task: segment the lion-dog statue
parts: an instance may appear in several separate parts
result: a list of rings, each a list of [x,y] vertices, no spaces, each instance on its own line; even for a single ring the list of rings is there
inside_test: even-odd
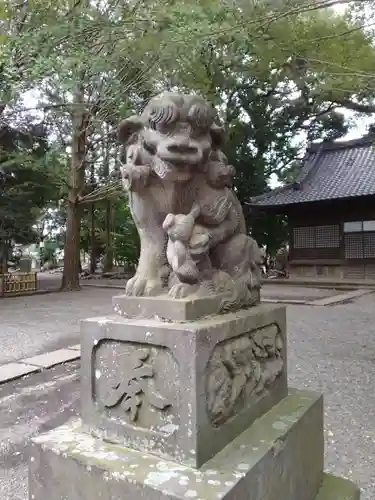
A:
[[[217,123],[214,108],[199,96],[166,92],[152,99],[141,114],[126,119],[119,125],[119,140],[126,152],[126,161],[121,168],[122,182],[128,193],[130,209],[140,237],[141,248],[139,262],[135,276],[128,281],[125,294],[136,296],[154,296],[168,293],[173,298],[222,294],[222,312],[258,304],[260,295],[260,251],[256,241],[247,235],[242,208],[231,186],[234,169],[229,165],[223,151],[223,130]]]

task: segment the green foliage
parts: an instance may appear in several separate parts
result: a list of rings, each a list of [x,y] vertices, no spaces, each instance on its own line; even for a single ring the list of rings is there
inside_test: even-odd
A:
[[[332,139],[344,135],[350,124],[336,111],[337,103],[353,109],[353,102],[368,103],[375,94],[373,71],[375,57],[371,32],[360,29],[361,15],[339,16],[328,10],[319,10],[313,1],[259,2],[221,2],[205,0],[191,4],[181,0],[120,2],[116,0],[101,2],[62,0],[57,1],[31,0],[26,2],[3,2],[0,9],[0,117],[25,129],[25,107],[20,98],[26,90],[36,89],[39,94],[36,113],[48,130],[50,147],[38,152],[21,144],[12,147],[2,159],[3,179],[0,204],[0,220],[4,219],[2,232],[15,238],[31,238],[33,222],[44,213],[49,201],[63,199],[57,225],[65,226],[68,208],[80,206],[74,217],[83,213],[81,246],[88,251],[92,246],[91,202],[95,202],[94,218],[95,252],[101,253],[112,244],[117,260],[132,262],[137,258],[138,238],[124,200],[113,201],[117,195],[113,176],[118,166],[118,153],[114,132],[120,119],[138,110],[151,95],[164,88],[176,88],[199,92],[213,101],[228,127],[227,156],[236,169],[235,185],[250,228],[261,244],[282,240],[285,233],[284,220],[257,220],[247,209],[246,200],[268,189],[270,175],[277,174],[281,180],[297,175],[303,139]],[[111,221],[101,200],[111,198],[112,207]],[[73,161],[78,145],[82,148],[82,161]],[[68,247],[74,239],[68,238]]]
[[[40,247],[39,252],[41,264],[42,265],[47,262],[54,264],[56,264],[56,251],[59,247],[58,242],[54,239],[47,239],[44,241],[44,245]]]
[[[236,167],[235,189],[243,206],[249,229],[259,242],[272,246],[281,243],[286,237],[285,220],[273,216],[255,217],[246,205],[249,198],[268,190],[270,177],[275,173],[281,181],[298,174],[306,141],[336,139],[346,134],[352,124],[336,109],[344,95],[352,96],[362,89],[368,89],[369,78],[364,76],[375,61],[375,52],[370,37],[359,28],[357,22],[329,11],[307,11],[297,1],[295,13],[287,15],[285,10],[273,16],[262,7],[243,6],[248,20],[254,14],[251,22],[242,25],[236,30],[224,29],[209,39],[197,39],[193,57],[178,59],[171,77],[164,83],[168,87],[195,90],[214,102],[221,117],[227,125],[228,139],[226,150],[229,162]],[[217,11],[204,11],[214,25]],[[222,14],[228,19],[231,13],[223,7]],[[354,47],[359,57],[353,62]]]
[[[135,266],[139,256],[139,237],[128,207],[126,198],[122,196],[114,202],[111,208],[112,217],[111,224],[111,235],[113,256],[115,261],[129,267]],[[88,253],[93,250],[97,258],[103,256],[107,249],[106,231],[105,204],[102,202],[95,204],[94,212],[95,222],[95,248],[92,250],[91,221],[91,213],[90,209],[86,210],[83,219],[81,233],[81,249]]]
[[[56,195],[56,187],[51,166],[45,161],[47,148],[45,131],[41,128],[36,126],[32,126],[26,131],[3,127],[0,131],[0,143],[1,147],[0,158],[0,241],[7,242],[27,243],[35,240],[37,236],[33,226],[37,220],[41,210],[49,200]]]

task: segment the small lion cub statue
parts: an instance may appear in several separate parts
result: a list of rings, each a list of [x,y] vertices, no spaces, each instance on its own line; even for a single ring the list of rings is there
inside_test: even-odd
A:
[[[182,214],[168,214],[164,220],[163,227],[168,236],[167,253],[167,260],[173,272],[182,283],[186,283],[191,285],[200,283],[202,270],[206,271],[211,268],[211,264],[209,256],[209,249],[210,237],[208,229],[195,222],[199,214],[199,206],[194,206],[190,213],[186,215]]]

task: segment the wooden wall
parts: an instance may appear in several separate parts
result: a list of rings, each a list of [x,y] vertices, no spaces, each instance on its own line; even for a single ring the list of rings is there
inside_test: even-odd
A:
[[[346,200],[338,202],[313,203],[289,207],[287,211],[289,229],[290,259],[291,264],[310,265],[348,265],[364,263],[369,264],[375,262],[375,197]],[[373,224],[368,224],[364,226],[367,230],[348,232],[343,230],[346,222],[374,221]]]

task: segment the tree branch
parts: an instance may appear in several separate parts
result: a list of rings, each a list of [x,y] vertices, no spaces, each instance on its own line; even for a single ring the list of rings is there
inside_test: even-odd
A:
[[[121,181],[115,181],[115,182],[102,186],[98,187],[88,194],[84,196],[80,196],[78,199],[78,204],[87,204],[96,202],[104,200],[109,198],[117,194],[121,191]]]

